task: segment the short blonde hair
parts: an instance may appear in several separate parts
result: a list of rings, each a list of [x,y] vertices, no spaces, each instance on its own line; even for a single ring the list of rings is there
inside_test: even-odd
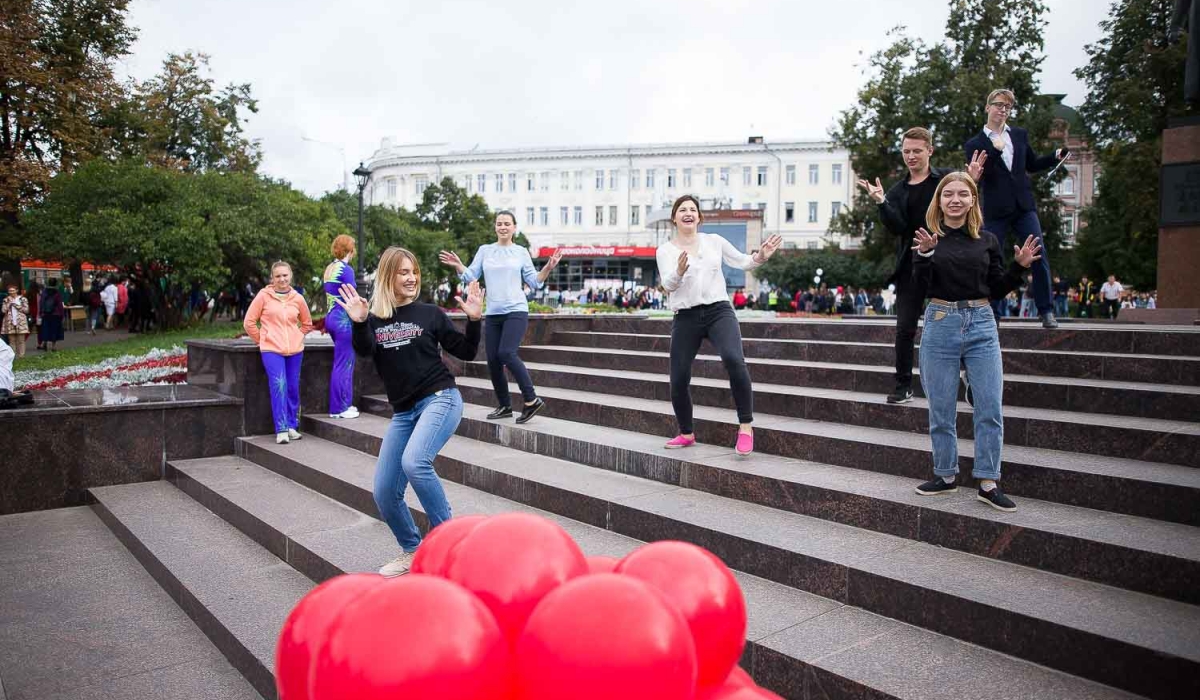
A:
[[[419,262],[414,254],[409,250],[396,246],[391,246],[385,250],[381,256],[376,272],[375,282],[370,301],[370,313],[380,319],[387,319],[391,318],[398,304],[393,285],[393,279],[399,270],[402,263],[407,261],[412,265],[417,281],[418,291],[421,284],[421,274]]]
[[[349,254],[356,251],[355,241],[351,236],[344,234],[340,234],[332,241],[331,252],[335,259],[340,260]]]
[[[293,272],[292,267],[288,262],[282,260],[278,260],[272,264],[270,270],[271,276],[273,276],[275,269],[280,267],[284,267],[288,268],[289,272]]]
[[[1009,101],[1010,105],[1015,107],[1016,103],[1016,99],[1012,90],[1006,88],[994,89],[985,100],[985,109],[997,96],[1003,96]]]
[[[916,140],[923,141],[932,150],[933,145],[930,131],[923,127],[914,127],[905,131],[901,140]]]
[[[926,214],[926,223],[928,230],[939,236],[944,235],[942,228],[944,221],[944,215],[940,206],[940,198],[945,185],[950,182],[963,182],[967,184],[973,199],[972,205],[967,215],[966,222],[966,229],[969,236],[978,240],[983,220],[978,189],[973,179],[966,172],[958,171],[946,175],[940,180]]]

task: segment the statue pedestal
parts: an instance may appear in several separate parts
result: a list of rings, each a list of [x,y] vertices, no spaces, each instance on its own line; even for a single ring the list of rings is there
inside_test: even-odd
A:
[[[1170,310],[1171,321],[1176,323],[1189,316],[1193,323],[1200,323],[1200,117],[1173,120],[1163,134],[1163,142],[1160,199],[1161,204],[1158,246],[1158,292],[1157,305],[1162,311]]]

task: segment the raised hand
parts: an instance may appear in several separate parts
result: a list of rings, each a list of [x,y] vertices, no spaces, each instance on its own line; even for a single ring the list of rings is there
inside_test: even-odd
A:
[[[982,177],[984,166],[987,160],[987,152],[976,150],[966,168],[968,175],[977,183]]]
[[[918,228],[913,241],[915,245],[911,249],[921,253],[927,253],[934,250],[938,242],[938,236],[931,234],[925,228]]]
[[[453,267],[460,274],[465,270],[465,266],[457,254],[451,251],[446,251],[444,250],[439,252],[439,260],[442,264]]]
[[[478,281],[472,281],[467,285],[465,298],[461,295],[455,297],[455,300],[461,310],[467,315],[469,320],[476,321],[480,319],[482,315],[482,308],[483,298],[480,286]]]
[[[343,284],[340,288],[340,294],[341,298],[334,297],[335,302],[341,306],[346,312],[348,317],[355,322],[361,322],[366,321],[369,309],[369,305],[367,299],[359,296],[355,287],[349,284]]]
[[[680,252],[677,262],[677,273],[679,277],[683,277],[689,267],[688,255],[686,251]]]
[[[774,234],[768,238],[766,242],[761,245],[757,253],[755,254],[756,262],[764,263],[776,252],[783,242],[783,238],[778,234]]]
[[[864,179],[857,180],[857,184],[866,191],[869,197],[877,203],[883,203],[885,199],[884,189],[878,176],[873,184]]]
[[[1040,254],[1042,247],[1033,235],[1029,235],[1021,247],[1014,246],[1014,260],[1024,268],[1029,268],[1033,262],[1041,258]]]
[[[543,268],[544,272],[552,271],[559,263],[561,261],[562,255],[561,249],[556,249]]]

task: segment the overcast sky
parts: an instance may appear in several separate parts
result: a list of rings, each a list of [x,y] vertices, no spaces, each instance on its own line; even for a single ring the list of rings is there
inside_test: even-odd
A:
[[[132,0],[131,19],[140,37],[122,66],[127,74],[143,80],[156,72],[168,52],[200,51],[209,54],[217,83],[250,82],[261,111],[248,119],[249,136],[263,140],[265,171],[315,195],[339,186],[344,158],[350,169],[371,154],[386,135],[402,143],[447,142],[459,148],[724,140],[741,140],[754,133],[772,140],[825,137],[838,112],[853,103],[867,55],[887,45],[887,29],[903,22],[912,36],[941,37],[948,12],[948,0],[529,0],[518,2],[447,0],[401,1],[372,0]],[[1098,40],[1108,0],[1047,0],[1046,59],[1040,76],[1043,92],[1067,93],[1066,103],[1079,105],[1085,88],[1071,73],[1085,61],[1084,45]]]

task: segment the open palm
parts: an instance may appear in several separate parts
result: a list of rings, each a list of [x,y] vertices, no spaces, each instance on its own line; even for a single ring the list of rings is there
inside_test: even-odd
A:
[[[478,281],[473,281],[466,286],[466,295],[455,296],[455,300],[461,310],[467,315],[470,320],[477,320],[482,316],[483,304],[483,296],[481,288]]]

